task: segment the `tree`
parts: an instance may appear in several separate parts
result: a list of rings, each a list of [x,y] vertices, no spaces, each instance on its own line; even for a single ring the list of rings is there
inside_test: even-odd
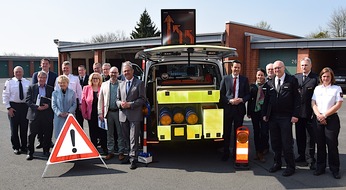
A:
[[[145,9],[143,13],[141,14],[139,22],[137,22],[137,27],[135,27],[135,30],[133,30],[130,36],[131,36],[131,39],[144,38],[149,37],[160,36],[160,32],[152,21],[146,9]]]
[[[346,8],[341,8],[334,10],[333,15],[332,13],[331,19],[328,24],[330,32],[333,37],[346,37]]]
[[[126,40],[130,38],[128,37],[127,37],[123,31],[117,31],[114,33],[109,32],[104,34],[98,34],[91,37],[90,43],[96,43],[109,42],[113,42],[122,40]]]
[[[272,29],[270,24],[269,24],[265,21],[260,21],[259,23],[255,24],[256,27],[267,30],[271,30]]]
[[[322,27],[319,27],[319,30],[315,32],[312,32],[305,37],[309,38],[330,38],[330,35],[328,30],[322,29]]]

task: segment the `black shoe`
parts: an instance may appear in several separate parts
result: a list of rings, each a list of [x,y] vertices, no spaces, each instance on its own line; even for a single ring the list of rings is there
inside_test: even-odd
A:
[[[40,149],[44,147],[43,146],[42,143],[38,143],[36,147],[36,149]]]
[[[295,172],[295,170],[291,169],[287,169],[282,173],[282,177],[283,176],[287,177],[293,175]]]
[[[53,148],[55,144],[52,142],[51,143],[50,149],[51,148]]]
[[[316,162],[314,161],[313,160],[310,164],[310,168],[309,166],[310,170],[316,170]]]
[[[227,161],[229,158],[229,154],[224,154],[221,159],[223,161]]]
[[[21,149],[20,152],[26,154],[28,152],[27,149]]]
[[[333,177],[336,179],[341,179],[340,173],[338,172],[332,172]]]
[[[306,162],[306,161],[305,157],[300,156],[294,160],[296,161],[294,162]]]
[[[20,155],[20,151],[18,149],[14,149],[13,153],[14,151],[14,154],[19,155]]]
[[[136,169],[137,167],[136,162],[134,161],[132,161],[130,167],[128,167],[132,170]]]
[[[269,170],[270,173],[273,173],[277,171],[281,170],[281,165],[279,164],[274,164]]]
[[[33,160],[33,155],[28,154],[26,158],[26,160],[30,161]]]
[[[318,169],[314,171],[313,174],[313,175],[317,176],[321,175],[325,173],[325,170]]]

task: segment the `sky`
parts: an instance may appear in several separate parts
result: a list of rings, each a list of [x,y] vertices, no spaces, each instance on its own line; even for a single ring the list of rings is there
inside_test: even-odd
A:
[[[346,0],[265,0],[261,1],[255,0],[175,0],[168,1],[164,0],[45,0],[16,0],[12,1],[0,0],[0,55],[9,54],[41,56],[58,56],[57,46],[52,40],[57,39],[63,41],[84,42],[90,40],[92,36],[112,32],[124,32],[129,37],[144,10],[147,10],[154,24],[161,30],[161,9],[196,9],[196,34],[206,33],[223,32],[225,28],[225,23],[229,21],[250,25],[265,21],[271,26],[272,30],[304,37],[312,32],[318,31],[319,27],[326,28],[333,11],[341,7],[346,8]]]

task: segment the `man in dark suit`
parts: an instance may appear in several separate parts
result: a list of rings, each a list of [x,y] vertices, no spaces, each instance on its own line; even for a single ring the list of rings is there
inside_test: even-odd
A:
[[[220,92],[221,100],[224,110],[224,154],[222,158],[223,161],[228,161],[230,154],[229,145],[230,147],[230,140],[232,129],[232,125],[234,122],[234,135],[238,127],[242,126],[244,118],[246,112],[245,103],[250,99],[249,84],[248,78],[244,76],[239,75],[241,70],[241,64],[237,59],[230,63],[232,64],[231,71],[232,69],[232,74],[224,77],[221,82]],[[233,156],[235,156],[235,146],[233,149]],[[235,142],[235,136],[232,141]]]
[[[79,65],[78,68],[79,78],[80,84],[82,88],[82,90],[84,86],[88,85],[89,77],[90,76],[86,74],[86,69],[84,65]],[[78,123],[79,123],[82,128],[83,128],[84,119],[81,112],[80,107],[79,101],[80,102],[79,100],[77,101],[78,105],[76,111],[76,119]]]
[[[45,83],[50,86],[54,88],[56,79],[58,76],[57,74],[51,71],[50,70],[50,59],[46,58],[42,58],[44,59],[41,59],[40,67],[42,68],[42,71],[44,71],[47,73],[47,77]],[[37,149],[42,148],[42,144],[41,143],[43,138],[42,136],[42,132],[39,131],[38,134],[38,139],[39,143],[36,147]],[[32,84],[34,84],[38,83],[38,78],[37,76],[38,72],[35,72],[32,77]]]
[[[46,58],[43,58],[41,61],[40,65],[42,69],[42,71],[44,71],[46,72],[48,77],[47,76],[46,84],[47,84],[52,87],[54,87],[55,83],[55,81],[58,76],[57,74],[51,71],[50,70],[50,59]],[[32,77],[32,84],[34,84],[38,82],[38,80],[37,76],[38,72],[35,72]]]
[[[270,174],[281,169],[282,165],[281,157],[283,152],[286,163],[287,164],[286,169],[282,174],[284,176],[290,176],[294,174],[295,170],[295,164],[293,146],[292,123],[296,123],[298,121],[298,117],[300,105],[300,101],[298,89],[298,83],[295,77],[285,73],[285,64],[279,60],[274,62],[274,69],[275,77],[267,82],[269,88],[266,93],[263,108],[264,115],[263,119],[268,122],[270,131],[271,145],[272,149],[274,152],[274,165],[269,170]]]
[[[43,154],[48,157],[51,143],[51,139],[53,130],[53,112],[51,108],[51,98],[54,88],[46,84],[47,74],[43,71],[39,71],[37,75],[38,79],[38,83],[31,85],[28,90],[27,95],[26,102],[29,108],[28,107],[27,119],[29,120],[29,124],[30,130],[28,140],[28,154],[26,158],[28,160],[33,160],[34,146],[35,136],[42,130],[43,136],[42,142],[43,150]]]
[[[120,110],[119,115],[119,119],[121,126],[123,130],[123,135],[125,142],[125,147],[130,147],[129,158],[125,159],[124,163],[130,161],[130,169],[135,169],[137,168],[136,164],[137,160],[140,129],[140,125],[143,118],[142,108],[145,103],[146,98],[144,82],[134,77],[134,71],[131,62],[128,61],[123,63],[122,68],[123,73],[126,79],[125,81],[119,81],[119,85],[117,95],[117,105]]]
[[[318,84],[318,74],[311,72],[312,64],[310,58],[304,57],[300,62],[302,73],[298,73],[294,76],[298,79],[300,97],[301,101],[301,108],[299,114],[299,119],[295,126],[296,132],[296,139],[298,150],[299,157],[296,158],[295,162],[302,162],[306,163],[305,153],[306,147],[306,139],[307,141],[306,130],[309,135],[309,153],[311,160],[310,169],[315,169],[315,165],[316,159],[314,158],[315,152],[315,140],[313,131],[312,122],[313,111],[311,105],[311,101],[313,93],[315,88]]]

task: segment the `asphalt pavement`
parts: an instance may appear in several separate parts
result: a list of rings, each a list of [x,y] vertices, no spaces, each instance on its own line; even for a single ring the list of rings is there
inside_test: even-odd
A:
[[[346,127],[346,103],[339,112],[341,123],[341,129],[339,137],[339,147],[342,178],[338,180],[333,178],[330,171],[326,169],[326,174],[319,176],[314,176],[308,166],[297,165],[296,173],[289,177],[282,177],[283,170],[275,173],[269,173],[268,170],[273,163],[273,156],[271,152],[264,156],[268,160],[264,163],[254,160],[253,139],[251,135],[249,169],[234,169],[232,161],[221,162],[222,153],[212,143],[202,143],[194,141],[186,143],[170,143],[149,145],[148,149],[153,155],[154,161],[147,166],[140,164],[136,170],[130,170],[128,165],[123,165],[115,158],[105,162],[109,168],[108,170],[99,159],[82,160],[50,165],[49,166],[44,178],[41,177],[48,159],[42,156],[42,149],[35,150],[35,160],[27,161],[25,154],[15,155],[11,147],[9,123],[5,107],[1,103],[0,108],[0,141],[0,189],[128,189],[148,189],[152,190],[171,189],[250,189],[346,189],[346,131],[343,127]],[[244,124],[252,130],[251,121],[246,120]],[[5,79],[0,79],[0,87],[2,90]],[[85,130],[88,131],[87,122],[85,122]],[[296,143],[294,147],[296,152]]]

